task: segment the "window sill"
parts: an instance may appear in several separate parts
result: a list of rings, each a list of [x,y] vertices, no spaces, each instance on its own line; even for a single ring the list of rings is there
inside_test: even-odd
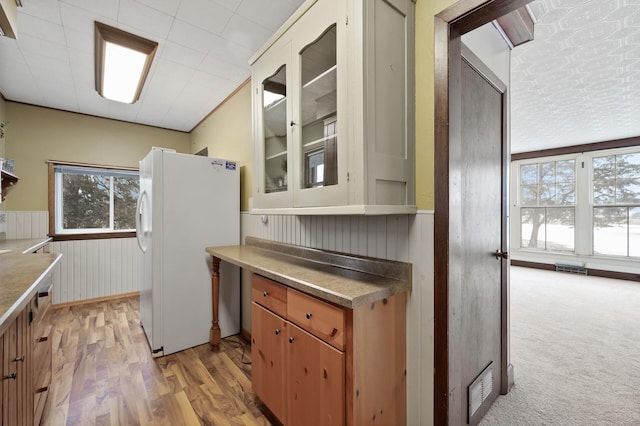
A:
[[[136,231],[127,231],[125,232],[92,233],[64,234],[49,234],[53,241],[89,240],[100,239],[130,238],[136,237]]]

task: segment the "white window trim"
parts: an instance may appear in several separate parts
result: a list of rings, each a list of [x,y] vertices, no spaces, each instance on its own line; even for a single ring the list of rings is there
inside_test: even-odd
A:
[[[72,163],[53,161],[49,161],[50,171],[50,179],[53,178],[53,194],[50,194],[50,207],[54,212],[54,216],[50,222],[50,235],[54,237],[59,236],[64,239],[67,237],[82,236],[87,236],[87,239],[98,238],[104,238],[124,236],[134,236],[136,229],[114,229],[115,216],[114,205],[114,193],[113,178],[118,175],[123,176],[138,176],[138,170],[133,168],[107,166]],[[60,169],[66,169],[69,171],[76,171],[81,173],[93,171],[105,175],[110,175],[110,207],[109,218],[110,228],[91,228],[63,229],[63,220],[62,179],[64,172],[60,173]]]
[[[517,260],[545,263],[561,263],[574,264],[595,269],[613,269],[623,272],[639,273],[640,269],[637,257],[610,256],[593,254],[593,206],[592,181],[593,177],[592,162],[593,158],[611,155],[619,155],[639,152],[639,146],[561,155],[518,160],[511,162],[510,209],[510,250],[512,259]],[[550,161],[559,161],[573,159],[576,163],[575,245],[575,253],[560,252],[530,249],[521,247],[520,200],[520,166],[526,164],[532,164]]]

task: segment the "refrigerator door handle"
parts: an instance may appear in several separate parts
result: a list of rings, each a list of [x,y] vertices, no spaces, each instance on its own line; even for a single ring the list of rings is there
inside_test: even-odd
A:
[[[147,250],[147,246],[145,245],[143,240],[145,232],[144,228],[142,207],[143,199],[147,197],[146,190],[142,190],[139,197],[137,202],[136,213],[136,234],[138,245],[144,254]]]

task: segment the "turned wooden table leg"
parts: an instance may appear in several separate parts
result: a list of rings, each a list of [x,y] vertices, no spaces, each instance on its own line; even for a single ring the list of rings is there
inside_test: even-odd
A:
[[[221,342],[221,331],[218,323],[219,301],[219,296],[220,278],[219,273],[220,263],[220,259],[214,256],[211,256],[212,264],[212,324],[210,330],[210,344],[212,350],[216,350]]]

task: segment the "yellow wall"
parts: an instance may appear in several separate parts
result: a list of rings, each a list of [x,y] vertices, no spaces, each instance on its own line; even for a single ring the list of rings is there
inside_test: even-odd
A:
[[[47,160],[69,161],[103,165],[138,167],[138,161],[144,157],[153,146],[160,146],[174,149],[179,152],[189,152],[189,134],[101,118],[11,102],[6,102],[6,119],[9,124],[6,134],[6,156],[15,160],[15,174],[21,178],[18,184],[9,190],[6,200],[6,210],[48,210],[48,175]]]
[[[211,114],[191,132],[191,153],[195,153],[207,147],[209,157],[221,158],[236,161],[240,167],[241,187],[241,211],[249,211],[248,199],[252,196],[252,124],[251,101],[251,85],[248,80],[239,90]]]

